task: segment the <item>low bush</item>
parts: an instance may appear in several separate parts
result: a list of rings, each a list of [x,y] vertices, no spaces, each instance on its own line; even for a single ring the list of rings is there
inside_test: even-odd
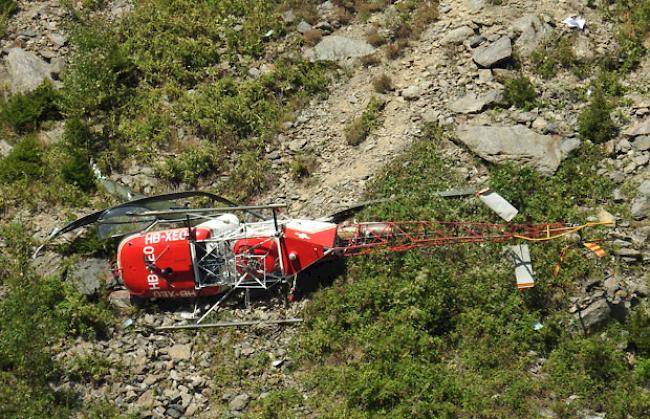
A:
[[[635,308],[632,313],[629,320],[629,330],[630,334],[629,338],[629,342],[638,353],[645,356],[650,356],[650,316],[645,305],[640,305]]]
[[[4,36],[5,31],[8,18],[18,10],[18,6],[15,0],[0,0],[0,36]]]
[[[44,121],[61,117],[58,102],[59,94],[51,83],[46,82],[33,91],[26,93],[19,93],[12,95],[5,99],[1,106],[0,116],[4,124],[8,126],[18,133],[24,133],[35,130]]]
[[[531,69],[537,74],[547,79],[554,78],[560,69],[571,70],[580,75],[582,68],[578,61],[572,48],[573,36],[566,36],[560,35],[543,43],[530,55]]]
[[[510,106],[514,106],[521,109],[528,110],[533,109],[536,105],[537,93],[534,86],[528,77],[521,76],[504,82],[504,99]]]
[[[582,138],[590,140],[596,144],[605,142],[611,139],[617,133],[617,128],[611,117],[611,105],[601,88],[595,88],[588,106],[583,110],[579,116],[579,132]]]
[[[382,93],[383,94],[393,90],[392,79],[387,74],[383,73],[373,78],[372,82],[374,90],[378,93]]]
[[[373,129],[377,126],[380,113],[385,104],[383,101],[373,96],[361,116],[350,121],[348,123],[345,129],[345,134],[346,140],[349,145],[356,146],[362,143]]]
[[[223,170],[223,161],[222,150],[206,140],[199,143],[174,157],[169,157],[159,166],[158,171],[159,175],[171,183],[184,183],[191,186],[195,186],[200,178],[204,176],[218,174]]]
[[[317,162],[315,157],[310,155],[299,154],[294,157],[290,164],[289,171],[290,175],[296,180],[303,179],[311,175],[316,168]]]
[[[45,174],[45,167],[43,155],[45,150],[36,137],[31,135],[20,139],[8,155],[4,159],[0,160],[0,180],[7,183],[15,182],[19,180],[33,181],[42,178]]]
[[[316,29],[312,29],[305,31],[303,34],[303,41],[304,41],[306,45],[312,46],[317,44],[322,38],[322,33],[320,30]]]

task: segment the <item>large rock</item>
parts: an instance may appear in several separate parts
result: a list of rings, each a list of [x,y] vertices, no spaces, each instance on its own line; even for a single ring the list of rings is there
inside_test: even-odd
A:
[[[13,147],[4,140],[0,140],[0,158],[6,157],[11,151]]]
[[[647,179],[639,185],[637,196],[632,203],[631,213],[632,217],[638,220],[644,219],[650,216],[650,179]]]
[[[455,44],[462,44],[466,40],[473,36],[474,36],[474,30],[467,26],[462,26],[452,30],[448,32],[440,41],[442,45]]]
[[[499,103],[502,101],[502,93],[498,90],[493,90],[478,97],[474,94],[470,93],[453,102],[449,105],[449,109],[456,113],[460,113],[467,114],[480,112],[489,107]]]
[[[191,349],[190,345],[186,344],[176,344],[168,349],[168,354],[172,360],[177,361],[186,361],[191,359]]]
[[[636,124],[630,127],[623,132],[624,135],[631,137],[641,136],[645,136],[650,135],[650,117],[644,121]]]
[[[89,296],[93,295],[98,292],[102,285],[109,285],[113,283],[114,279],[111,273],[111,267],[107,260],[91,258],[82,260],[73,266],[70,270],[68,278],[74,285],[81,294]]]
[[[559,136],[541,135],[521,125],[502,127],[482,126],[466,124],[460,126],[457,130],[458,138],[474,152],[487,161],[498,164],[510,161],[529,166],[543,174],[550,175],[556,171],[562,160],[580,143],[567,141],[563,143]]]
[[[519,35],[515,43],[515,45],[523,56],[527,56],[531,54],[544,39],[549,36],[552,30],[551,26],[543,22],[536,15],[529,15],[522,17],[513,22],[512,27]]]
[[[510,38],[504,36],[495,42],[485,47],[481,47],[474,53],[472,58],[479,67],[489,68],[493,67],[509,59],[512,54],[512,46]]]
[[[229,404],[229,408],[233,411],[240,411],[244,409],[248,404],[250,397],[249,395],[244,393],[237,396],[231,400]]]
[[[12,93],[20,93],[34,90],[46,79],[51,80],[49,64],[44,61],[31,52],[26,51],[21,48],[11,48],[5,60],[9,79],[10,89]]]
[[[335,61],[364,56],[373,53],[376,49],[364,41],[336,35],[325,36],[315,47],[305,52],[305,56],[310,59],[316,60]]]
[[[589,306],[581,310],[576,311],[575,316],[575,323],[588,334],[596,331],[607,323],[611,317],[611,307],[605,299],[598,299],[590,304]]]

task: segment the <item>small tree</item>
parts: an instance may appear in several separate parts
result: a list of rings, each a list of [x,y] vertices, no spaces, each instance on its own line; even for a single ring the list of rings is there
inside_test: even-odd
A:
[[[601,88],[597,88],[594,92],[590,103],[582,112],[579,117],[579,132],[582,138],[590,140],[595,143],[602,143],[607,141],[615,135],[616,131],[616,127],[610,115],[611,107]]]

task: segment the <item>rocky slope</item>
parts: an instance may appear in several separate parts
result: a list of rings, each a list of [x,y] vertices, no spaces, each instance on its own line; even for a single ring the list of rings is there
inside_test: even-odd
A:
[[[553,33],[571,31],[560,22],[568,16],[580,14],[587,19],[587,30],[576,33],[575,49],[578,57],[606,50],[613,42],[614,25],[581,1],[508,1],[506,7],[479,0],[450,0],[440,3],[440,16],[396,60],[388,60],[379,51],[380,62],[364,67],[355,58],[338,57],[345,75],[325,99],[313,99],[277,138],[278,149],[269,148],[266,156],[281,175],[259,202],[287,201],[291,215],[321,216],[361,200],[367,183],[411,142],[417,141],[426,122],[448,126],[457,133],[458,142],[444,144],[445,153],[455,161],[468,184],[483,184],[487,178],[487,162],[513,161],[551,175],[569,152],[580,144],[577,117],[587,104],[574,93],[589,84],[566,72],[549,81],[532,74],[525,63],[522,71],[530,75],[546,106],[526,111],[503,107],[503,81],[516,76],[511,63],[513,52],[526,56]],[[192,417],[241,416],[252,400],[265,398],[272,389],[295,388],[309,396],[296,378],[291,356],[292,343],[300,328],[294,326],[253,328],[194,333],[155,333],[149,327],[184,321],[192,307],[154,305],[146,309],[123,309],[118,327],[112,329],[108,340],[93,342],[80,340],[64,343],[60,356],[64,363],[82,354],[106,358],[111,366],[89,386],[71,381],[64,385],[79,393],[84,404],[108,399],[122,410],[157,417]],[[650,203],[650,95],[650,62],[647,58],[639,69],[622,82],[630,90],[618,112],[621,134],[606,144],[609,155],[600,165],[600,175],[612,178],[619,186],[612,200],[624,206],[617,226],[610,234],[616,249],[612,256],[626,261],[631,269],[608,273],[606,281],[585,283],[571,310],[586,330],[594,330],[611,318],[623,318],[631,305],[648,294],[647,270]],[[47,77],[57,81],[69,49],[63,23],[68,13],[58,1],[36,2],[20,1],[20,11],[10,19],[7,36],[2,41],[6,77],[13,92],[33,87]],[[344,138],[347,124],[365,110],[372,96],[379,96],[385,103],[377,126],[363,143],[351,147]],[[300,316],[307,299],[284,308],[276,298],[256,300],[251,309],[230,307],[226,317],[270,319]],[[388,14],[376,13],[366,23],[355,22],[326,35],[362,40],[374,24],[384,22]],[[296,180],[286,169],[297,155],[310,155],[317,162],[309,177]],[[384,93],[375,93],[372,81],[382,73],[391,76],[393,89]],[[109,9],[117,16],[129,12],[127,3],[114,3]],[[57,223],[47,215],[42,217],[41,234]],[[311,416],[307,409],[294,412],[298,416]]]

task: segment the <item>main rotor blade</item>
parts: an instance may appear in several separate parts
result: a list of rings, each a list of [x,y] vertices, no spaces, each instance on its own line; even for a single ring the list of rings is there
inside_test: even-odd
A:
[[[390,198],[384,198],[358,203],[353,206],[324,217],[318,218],[317,221],[321,221],[334,223],[338,224],[352,217],[370,205],[378,203],[386,202],[390,200]]]
[[[224,207],[202,208],[173,209],[157,211],[131,212],[126,214],[130,216],[143,217],[149,217],[153,216],[156,217],[164,215],[190,214],[195,213],[197,214],[202,213],[241,211],[247,211],[259,209],[274,209],[285,208],[286,204],[271,204],[267,205],[237,206]]]

